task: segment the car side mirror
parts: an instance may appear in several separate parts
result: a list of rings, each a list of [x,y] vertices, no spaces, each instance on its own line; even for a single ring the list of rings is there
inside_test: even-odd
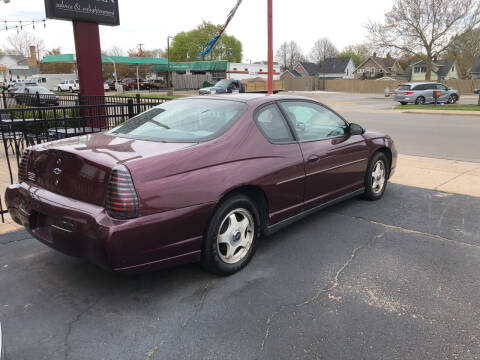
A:
[[[363,127],[357,124],[353,123],[352,122],[349,126],[349,134],[352,135],[360,135],[364,134],[365,131]]]

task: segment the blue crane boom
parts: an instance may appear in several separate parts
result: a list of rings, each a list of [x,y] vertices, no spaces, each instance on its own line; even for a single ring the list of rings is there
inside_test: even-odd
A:
[[[242,2],[244,0],[237,0],[237,4],[235,6],[230,12],[225,23],[219,30],[215,37],[208,41],[205,45],[205,47],[203,51],[198,54],[198,58],[203,61],[206,55],[210,53],[216,44],[217,42],[225,31],[228,25],[234,16],[238,8]]]

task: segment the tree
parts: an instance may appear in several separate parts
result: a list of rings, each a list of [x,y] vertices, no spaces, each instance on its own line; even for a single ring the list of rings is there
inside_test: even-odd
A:
[[[352,58],[352,59],[356,68],[357,67],[361,64],[360,58],[356,53],[349,51],[342,51],[339,55],[339,57],[348,57]]]
[[[355,58],[359,58],[358,59],[359,64],[355,63],[357,67],[360,63],[361,63],[366,60],[373,54],[374,50],[373,50],[371,45],[365,43],[363,44],[359,44],[349,45],[345,47],[342,51],[342,53],[347,54],[354,54],[353,58],[356,62]]]
[[[282,71],[288,70],[293,68],[297,63],[306,60],[299,45],[294,41],[286,42],[281,44],[276,53],[276,60],[280,65]]]
[[[105,55],[110,56],[125,56],[126,54],[123,48],[115,45],[105,51]]]
[[[41,58],[41,54],[45,51],[45,45],[43,39],[37,37],[33,34],[29,32],[25,31],[21,31],[12,35],[7,38],[7,40],[10,45],[17,54],[20,54],[26,57],[30,57],[30,46],[35,46],[37,49],[37,54],[38,58]]]
[[[176,34],[172,40],[170,47],[170,57],[171,61],[178,61],[197,60],[198,54],[203,51],[207,42],[215,36],[220,28],[220,25],[215,25],[209,22],[204,22],[193,30]],[[210,54],[206,56],[205,60],[227,60],[230,62],[241,62],[242,58],[242,43],[233,36],[228,36],[225,32],[220,38]]]
[[[431,80],[432,64],[433,60],[448,49],[454,40],[462,34],[471,30],[480,23],[480,0],[394,0],[393,9],[385,14],[385,23],[371,22],[365,25],[369,33],[370,40],[380,48],[397,50],[419,56],[423,51],[426,55],[426,80]]]
[[[317,40],[314,44],[312,49],[310,53],[310,60],[318,65],[322,64],[325,59],[328,58],[337,57],[339,53],[337,49],[331,41],[327,38],[322,38]]]
[[[56,47],[58,48],[53,48],[50,50],[46,51],[46,55],[57,55],[61,54],[61,47]]]
[[[453,40],[451,46],[447,50],[445,54],[445,58],[456,58],[459,65],[461,71],[463,75],[466,75],[468,71],[474,64],[476,57],[480,55],[480,27],[466,32]]]

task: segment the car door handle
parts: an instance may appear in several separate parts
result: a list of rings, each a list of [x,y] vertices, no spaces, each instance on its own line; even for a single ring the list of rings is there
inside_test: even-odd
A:
[[[312,162],[312,163],[317,161],[321,158],[317,155],[312,155],[308,157],[308,162]]]

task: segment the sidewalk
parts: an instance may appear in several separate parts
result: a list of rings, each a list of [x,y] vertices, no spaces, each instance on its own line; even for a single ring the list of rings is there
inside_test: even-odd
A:
[[[466,195],[476,197],[480,197],[480,163],[463,162],[459,161],[412,156],[400,155],[398,161],[396,172],[391,180],[394,183],[451,193]]]
[[[434,190],[447,193],[452,193],[476,197],[480,197],[480,163],[461,162],[459,161],[400,155],[398,161],[396,172],[392,178],[391,182],[403,185]],[[5,158],[0,158],[0,190],[3,194],[4,189],[10,184]],[[15,224],[7,214],[5,224],[0,223],[0,235],[22,228]],[[15,164],[15,179],[16,177],[16,162]]]

